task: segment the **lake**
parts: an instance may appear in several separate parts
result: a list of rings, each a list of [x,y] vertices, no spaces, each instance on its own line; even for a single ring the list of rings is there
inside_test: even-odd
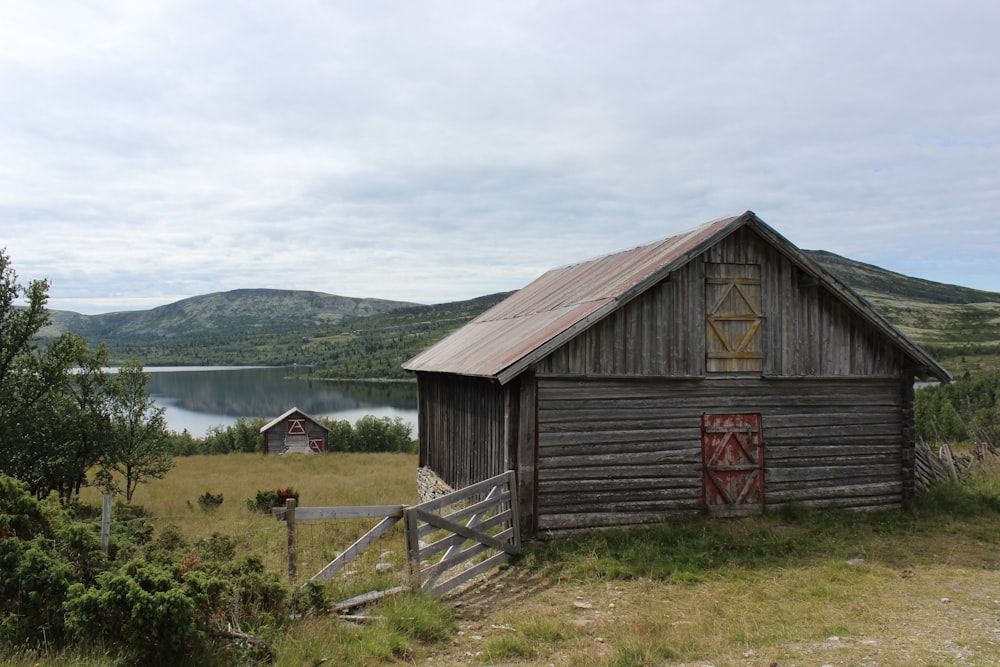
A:
[[[413,427],[413,438],[417,437],[416,383],[395,382],[329,381],[292,378],[295,368],[250,367],[146,367],[150,377],[147,389],[158,406],[164,407],[168,429],[179,432],[186,430],[196,437],[203,437],[212,426],[231,426],[240,417],[273,419],[294,407],[314,417],[327,417],[352,422],[367,414],[383,417],[399,417]]]

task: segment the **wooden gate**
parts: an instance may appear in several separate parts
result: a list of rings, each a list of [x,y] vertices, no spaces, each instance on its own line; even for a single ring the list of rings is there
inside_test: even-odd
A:
[[[433,595],[441,595],[506,561],[521,549],[515,475],[512,470],[493,477],[413,507],[398,505],[297,508],[293,498],[283,507],[273,509],[274,518],[287,523],[289,554],[289,578],[294,581],[296,576],[296,523],[300,520],[382,518],[380,522],[311,578],[317,581],[325,581],[359,555],[398,521],[403,518],[406,531],[407,558],[414,585]]]
[[[431,595],[441,595],[500,564],[520,551],[515,476],[511,470],[499,475],[405,510],[408,558],[414,583]]]
[[[703,503],[706,513],[717,516],[737,516],[761,511],[765,505],[764,484],[764,457],[760,414],[705,414],[702,418]]]

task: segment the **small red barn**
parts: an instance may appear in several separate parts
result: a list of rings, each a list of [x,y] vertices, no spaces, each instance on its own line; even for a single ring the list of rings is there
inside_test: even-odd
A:
[[[291,453],[322,453],[327,450],[329,429],[314,418],[296,408],[292,408],[262,427],[260,431],[265,437],[264,453],[286,454]]]

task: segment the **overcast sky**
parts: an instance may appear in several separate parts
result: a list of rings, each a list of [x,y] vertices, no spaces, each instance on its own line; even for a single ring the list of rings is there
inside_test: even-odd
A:
[[[672,235],[711,219],[752,211],[801,248],[823,249],[918,277],[1000,292],[1000,4],[994,0],[813,2],[791,1],[614,2],[230,0],[0,1],[0,238],[21,281],[50,278],[50,307],[89,313],[152,307],[190,296],[239,288],[264,287],[436,303],[520,288],[548,269]]]

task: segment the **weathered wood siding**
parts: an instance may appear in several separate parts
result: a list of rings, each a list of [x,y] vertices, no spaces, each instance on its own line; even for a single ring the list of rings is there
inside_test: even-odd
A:
[[[321,426],[301,415],[292,415],[305,419],[305,433],[298,436],[291,436],[291,441],[288,432],[288,421],[286,420],[265,431],[264,454],[281,454],[285,452],[286,446],[294,440],[294,444],[305,443],[306,448],[310,439],[321,439],[323,443],[323,451],[327,451],[328,445],[328,432]]]
[[[906,361],[896,346],[827,290],[804,281],[800,270],[751,230],[743,228],[706,251],[667,278],[540,361],[536,369],[541,374],[685,377],[706,375],[706,264],[759,264],[761,285],[763,376],[884,376],[901,374]]]
[[[769,507],[788,503],[866,509],[909,504],[913,495],[913,417],[912,378],[904,349],[802,270],[755,231],[745,226],[718,242],[615,311],[567,341],[504,387],[486,379],[418,372],[421,460],[456,489],[513,468],[516,472],[524,533],[652,521],[671,514],[701,512],[701,414],[761,413],[763,430],[765,500]],[[740,315],[754,327],[752,344],[732,349],[725,343],[710,354],[705,326],[711,314],[729,331]],[[749,286],[744,312],[705,291],[721,277],[739,277]],[[741,365],[706,361],[739,351]]]
[[[705,371],[705,342],[704,263],[693,261],[656,286],[569,341],[537,364],[537,373],[604,375],[687,376],[703,375]]]
[[[508,391],[495,382],[486,379],[427,373],[418,373],[418,409],[420,453],[420,465],[430,467],[455,490],[506,471],[509,462],[506,441],[506,432],[511,419]]]
[[[281,454],[284,450],[285,429],[276,427],[269,430],[265,433],[265,454]]]
[[[867,379],[819,378],[799,379],[724,378],[696,380],[585,379],[538,377],[537,529],[544,531],[654,521],[671,514],[701,512],[701,469],[700,418],[703,413],[761,413],[763,429],[766,503],[770,508],[787,503],[865,509],[902,504],[907,480],[903,462],[904,434],[901,381],[895,378]]]

